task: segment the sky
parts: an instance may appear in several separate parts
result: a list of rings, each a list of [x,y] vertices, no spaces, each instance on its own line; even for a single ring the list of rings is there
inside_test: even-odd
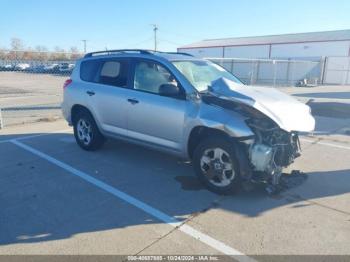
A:
[[[221,0],[86,0],[0,0],[0,48],[9,48],[11,38],[21,38],[26,48],[41,45],[53,50],[56,46],[68,50],[73,45],[83,51],[83,39],[87,39],[87,51],[126,48],[139,48],[152,49],[154,45],[152,24],[158,24],[158,49],[165,51],[175,51],[177,47],[205,39],[252,36],[333,30],[350,29],[350,1],[345,0]]]

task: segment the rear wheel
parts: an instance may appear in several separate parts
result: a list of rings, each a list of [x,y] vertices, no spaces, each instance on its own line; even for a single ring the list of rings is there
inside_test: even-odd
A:
[[[235,192],[239,188],[240,182],[240,177],[238,165],[238,162],[234,148],[234,143],[225,138],[218,137],[202,140],[195,150],[193,160],[194,168],[197,175],[210,191],[220,194],[227,194]]]
[[[75,117],[74,126],[74,135],[77,142],[80,147],[85,150],[90,151],[94,151],[100,148],[103,144],[105,140],[103,136],[100,132],[96,124],[96,123],[90,113],[83,111],[84,112],[79,112],[77,116]]]

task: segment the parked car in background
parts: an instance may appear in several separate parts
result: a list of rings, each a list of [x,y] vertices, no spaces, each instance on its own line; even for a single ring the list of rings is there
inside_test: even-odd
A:
[[[0,71],[13,71],[14,69],[14,65],[8,64],[3,64],[5,65],[0,65]]]
[[[44,71],[45,65],[41,64],[37,65],[33,65],[28,69],[25,71],[32,73],[44,73]]]
[[[199,178],[210,190],[221,194],[225,194],[237,189],[242,181],[253,182],[259,181],[272,186],[278,186],[283,168],[287,167],[300,155],[299,132],[310,132],[314,130],[316,120],[312,117],[310,107],[276,89],[252,86],[247,86],[224,68],[212,62],[181,53],[166,53],[143,50],[115,50],[88,54],[82,59],[78,60],[70,79],[64,84],[64,97],[62,108],[64,117],[74,128],[74,135],[79,146],[85,150],[95,150],[102,146],[106,138],[116,138],[156,149],[190,159]]]
[[[72,73],[72,72],[74,68],[74,64],[68,63],[63,63],[59,64],[58,72],[62,74],[68,74]]]
[[[15,71],[24,71],[30,68],[30,64],[26,63],[21,63],[17,64],[14,68]]]
[[[59,71],[58,72],[59,68],[59,64],[55,63],[53,64],[51,64],[44,66],[43,71],[43,73],[58,73]]]
[[[6,72],[7,71],[14,71],[15,69],[15,65],[11,64],[8,64],[4,66]]]

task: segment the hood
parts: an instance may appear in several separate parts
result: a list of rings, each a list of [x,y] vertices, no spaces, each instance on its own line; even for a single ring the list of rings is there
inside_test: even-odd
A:
[[[225,78],[221,78],[212,82],[212,85],[209,90],[210,93],[223,99],[245,104],[256,109],[274,121],[282,129],[289,132],[293,131],[306,132],[310,132],[314,130],[315,126],[315,120],[311,114],[310,107],[300,102],[294,98],[274,88],[267,87],[249,86],[238,84]]]

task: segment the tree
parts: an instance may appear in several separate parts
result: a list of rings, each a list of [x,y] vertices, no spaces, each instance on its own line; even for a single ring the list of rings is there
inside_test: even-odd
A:
[[[74,46],[70,48],[70,52],[71,52],[70,58],[71,60],[75,60],[81,57],[81,55],[78,48],[75,46]]]
[[[27,60],[31,60],[35,58],[35,54],[31,48],[29,47],[27,50],[22,53],[22,59]]]
[[[12,38],[11,41],[11,49],[14,50],[22,50],[24,49],[24,45],[22,40],[18,38]]]
[[[70,52],[73,54],[78,54],[79,52],[78,48],[76,46],[72,46],[70,49]]]
[[[39,45],[37,47],[36,45],[35,51],[36,53],[35,58],[38,60],[43,61],[48,60],[49,57],[48,50],[45,46]]]
[[[56,46],[54,50],[54,52],[52,56],[52,59],[55,60],[67,60],[67,58],[65,50],[63,49],[58,46]]]
[[[44,46],[40,45],[39,45],[35,47],[35,50],[38,52],[48,52],[48,48]]]
[[[12,52],[11,50],[10,56],[11,58],[16,60],[24,58],[23,57],[23,52],[18,52],[18,50],[22,50],[24,49],[24,45],[21,39],[17,38],[12,38],[11,41],[11,46]]]
[[[7,56],[6,52],[2,49],[0,47],[0,59],[6,59],[7,57]]]

